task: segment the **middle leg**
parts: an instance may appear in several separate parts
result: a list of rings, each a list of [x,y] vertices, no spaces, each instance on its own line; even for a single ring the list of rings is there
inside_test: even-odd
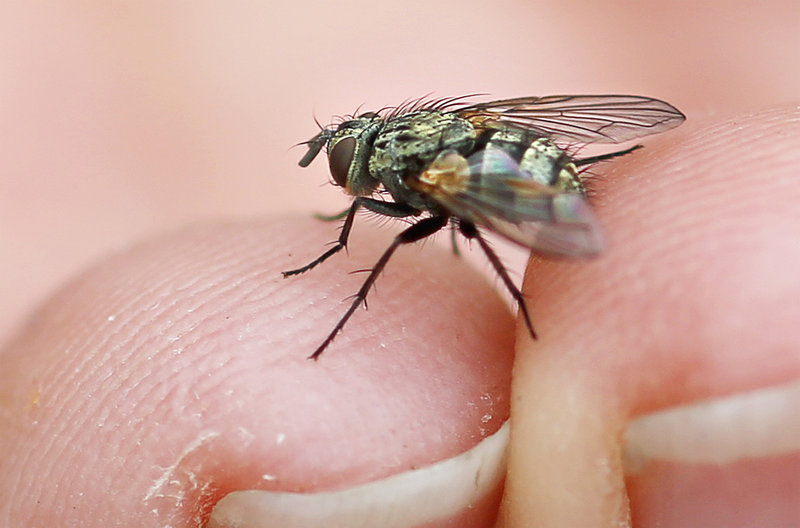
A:
[[[461,220],[459,223],[459,227],[463,235],[468,239],[472,239],[477,240],[481,248],[484,252],[498,275],[518,305],[530,334],[533,339],[537,338],[527,307],[524,297],[519,289],[510,278],[507,271],[497,255],[481,235],[473,223]]]

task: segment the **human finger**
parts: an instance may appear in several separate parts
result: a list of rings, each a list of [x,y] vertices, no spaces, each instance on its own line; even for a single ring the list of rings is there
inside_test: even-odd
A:
[[[387,267],[370,299],[370,310],[359,311],[317,362],[307,359],[343,313],[345,296],[354,292],[364,275],[346,272],[371,266],[382,245],[374,233],[358,228],[348,257],[343,253],[303,276],[284,279],[279,272],[305,263],[317,255],[336,230],[312,219],[293,218],[194,227],[149,241],[93,267],[48,300],[3,352],[1,449],[2,525],[101,526],[120,523],[139,526],[199,526],[206,522],[215,503],[229,492],[250,489],[303,493],[339,490],[401,474],[460,455],[497,431],[507,417],[513,322],[503,303],[479,274],[440,248],[403,248]],[[496,478],[454,513],[464,525],[483,526],[495,515],[502,477],[495,462]]]
[[[795,178],[800,155],[797,107],[781,107],[721,122],[686,127],[649,142],[646,149],[597,170],[603,174],[596,182],[598,211],[608,231],[611,247],[597,262],[569,264],[535,261],[528,271],[525,284],[542,340],[534,343],[522,337],[515,367],[509,482],[507,488],[507,526],[617,526],[628,523],[667,526],[786,526],[797,522],[797,462],[796,383],[800,376],[800,357],[796,352],[798,311],[800,247],[796,235],[800,220],[800,189]],[[637,465],[623,463],[623,440],[630,421],[642,415],[646,426],[632,425],[628,453],[639,453]],[[720,416],[726,412],[733,422],[729,427]],[[774,399],[756,391],[775,390]],[[665,408],[678,413],[659,415]]]

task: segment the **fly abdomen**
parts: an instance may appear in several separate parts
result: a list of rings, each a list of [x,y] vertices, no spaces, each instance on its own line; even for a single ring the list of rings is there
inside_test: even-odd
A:
[[[577,192],[585,194],[585,188],[571,157],[563,150],[558,147],[549,139],[540,137],[530,143],[524,153],[520,162],[520,169],[529,174],[534,181],[560,189],[567,192]]]
[[[478,143],[475,150],[488,149],[498,149],[503,151],[507,154],[517,163],[521,162],[526,151],[533,141],[537,139],[537,135],[522,129],[508,127],[497,129],[486,129],[479,137]]]
[[[490,129],[483,132],[479,138],[477,149],[498,149],[509,155],[519,165],[519,169],[530,176],[533,180],[544,185],[553,186],[563,191],[584,193],[585,189],[570,156],[547,138],[542,137],[531,131],[512,127],[497,129]]]

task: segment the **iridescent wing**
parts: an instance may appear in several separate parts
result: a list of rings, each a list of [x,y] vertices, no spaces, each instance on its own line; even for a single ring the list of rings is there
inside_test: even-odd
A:
[[[552,187],[534,182],[507,153],[498,149],[479,151],[467,160],[454,151],[443,152],[418,179],[408,183],[412,188],[434,199],[453,215],[495,232],[518,244],[549,256],[562,257],[588,257],[600,253],[604,247],[603,238],[597,221],[588,204],[580,194],[562,192]]]
[[[507,124],[536,131],[549,138],[587,143],[618,143],[662,132],[676,127],[685,120],[685,115],[668,103],[654,98],[626,95],[559,95],[542,97],[527,97],[494,101],[460,107],[454,112],[480,126],[490,126],[494,123]]]

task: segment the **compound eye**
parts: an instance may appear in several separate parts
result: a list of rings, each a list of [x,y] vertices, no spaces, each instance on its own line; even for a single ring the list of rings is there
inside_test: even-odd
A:
[[[350,166],[353,160],[356,143],[356,139],[352,137],[347,137],[336,143],[329,153],[329,164],[331,173],[336,184],[342,187],[346,186]]]

